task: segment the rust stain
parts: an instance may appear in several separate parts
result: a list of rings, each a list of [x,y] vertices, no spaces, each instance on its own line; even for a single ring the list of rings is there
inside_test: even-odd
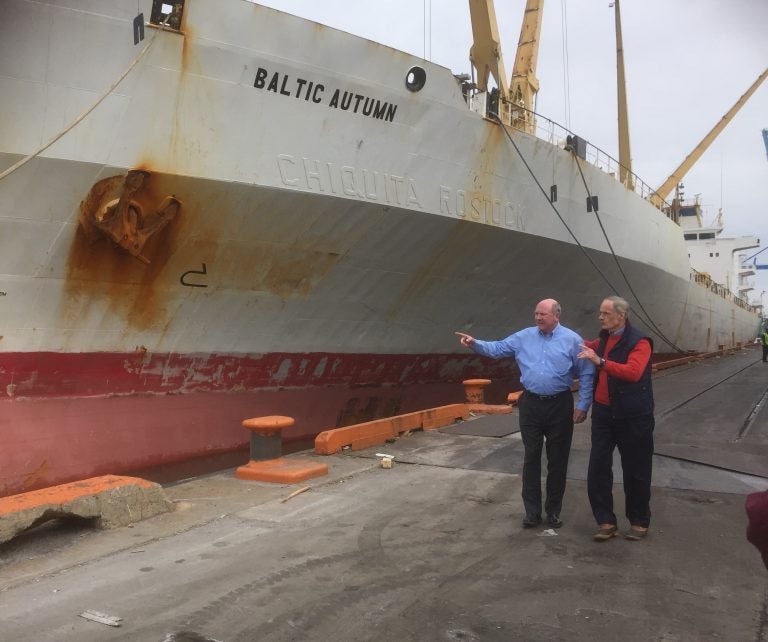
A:
[[[174,220],[156,237],[150,238],[144,248],[144,254],[151,262],[146,265],[106,238],[88,221],[88,215],[116,197],[124,181],[124,176],[120,175],[104,179],[95,184],[80,206],[79,225],[70,248],[65,277],[66,301],[62,312],[65,319],[75,321],[83,316],[93,300],[108,300],[108,311],[122,318],[134,329],[143,329],[155,326],[164,319],[166,313],[163,292],[156,288],[155,282],[172,254],[179,228],[178,219]],[[134,195],[134,200],[139,203],[145,212],[151,212],[168,193],[158,189],[156,176],[150,175],[143,189]]]
[[[337,261],[340,255],[336,253],[330,253],[315,251],[302,251],[298,249],[289,248],[288,256],[272,255],[271,260],[271,265],[262,282],[264,288],[283,298],[293,294],[305,295],[309,293],[322,276],[326,274]]]
[[[479,157],[475,168],[479,175],[499,175],[499,167],[504,167],[503,160],[505,156],[511,150],[505,134],[500,126],[490,126],[486,128],[486,136],[481,148]]]
[[[149,162],[139,167],[150,174],[142,189],[132,196],[145,212],[150,212],[170,194],[181,201],[181,210],[169,224],[148,240],[141,253],[151,262],[145,264],[107,238],[88,219],[88,213],[96,211],[115,198],[122,188],[125,175],[105,178],[94,185],[81,203],[79,224],[70,247],[65,276],[65,300],[59,312],[65,327],[77,327],[81,320],[96,310],[107,319],[123,319],[127,330],[152,330],[164,333],[172,331],[174,311],[168,308],[170,294],[178,296],[179,278],[188,270],[199,270],[202,263],[206,264],[205,288],[194,293],[209,295],[221,288],[270,293],[283,299],[308,295],[341,258],[341,248],[334,236],[304,234],[288,245],[262,240],[272,236],[277,213],[273,203],[260,202],[257,207],[248,205],[252,196],[250,187],[154,173]]]
[[[188,125],[188,115],[195,113],[206,113],[212,123],[215,119],[213,110],[216,104],[209,81],[200,82],[199,77],[204,75],[199,59],[195,56],[196,44],[194,31],[185,27],[182,43],[180,65],[170,128],[170,136],[168,142],[168,157],[173,168],[184,168],[188,166],[191,157],[199,157],[203,151],[195,138],[187,136],[186,132],[196,130],[199,124]],[[201,87],[208,92],[204,107],[202,97],[195,93]]]
[[[186,11],[183,17],[182,56],[181,71],[182,75],[189,71],[189,63],[191,54],[192,44],[194,40],[194,32],[187,26],[186,15]]]

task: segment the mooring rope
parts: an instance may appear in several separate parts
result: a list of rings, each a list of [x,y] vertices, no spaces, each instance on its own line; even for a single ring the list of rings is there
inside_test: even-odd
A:
[[[50,140],[39,148],[4,171],[0,175],[0,181],[16,171],[50,147],[70,131],[85,118],[108,97],[140,61],[151,47],[157,37],[156,32],[139,54],[104,93],[85,111]],[[165,31],[165,25],[160,25],[160,31]]]
[[[619,293],[619,288],[615,287],[607,276],[594,261],[586,249],[578,239],[557,208],[549,197],[516,143],[497,114],[489,111],[489,116],[497,121],[525,167],[548,203],[592,267],[602,278],[612,291]],[[681,353],[686,352],[662,333],[640,302],[620,264],[604,229],[602,229],[611,252],[618,265],[620,273],[630,289],[643,313],[639,313],[635,310],[636,316],[666,343],[675,350]],[[582,179],[587,190],[587,195],[591,196],[582,173]],[[601,227],[602,223],[598,217]]]

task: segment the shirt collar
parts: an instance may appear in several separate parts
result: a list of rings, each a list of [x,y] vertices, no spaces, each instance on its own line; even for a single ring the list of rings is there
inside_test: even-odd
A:
[[[610,336],[619,336],[623,334],[626,328],[626,325],[618,329],[609,333]]]
[[[541,336],[545,337],[552,336],[556,333],[560,326],[559,322],[558,322],[550,333],[545,333],[539,329],[538,331],[540,335]]]

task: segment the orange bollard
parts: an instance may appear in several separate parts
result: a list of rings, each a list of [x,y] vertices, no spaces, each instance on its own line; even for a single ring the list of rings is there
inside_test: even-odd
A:
[[[283,416],[265,416],[243,420],[242,426],[251,431],[250,450],[250,461],[245,465],[237,468],[236,475],[237,479],[292,484],[311,478],[328,474],[328,466],[305,458],[293,457],[289,459],[283,458],[281,453],[282,429],[295,425],[294,418]]]
[[[491,380],[487,379],[469,379],[463,381],[467,403],[474,404],[484,404],[484,389],[487,385],[491,384]]]

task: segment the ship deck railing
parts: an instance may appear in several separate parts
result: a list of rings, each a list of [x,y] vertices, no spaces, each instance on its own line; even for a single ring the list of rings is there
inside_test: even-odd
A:
[[[757,313],[758,311],[757,307],[750,304],[748,302],[732,293],[727,287],[714,281],[708,274],[699,272],[692,268],[690,272],[690,279],[702,287],[706,288],[737,306],[750,312]]]
[[[523,112],[524,116],[510,119],[510,125],[514,128],[532,135],[564,150],[569,144],[569,139],[577,135],[565,127],[534,111],[516,106],[513,111],[518,114]],[[675,211],[671,204],[660,199],[661,205],[657,204],[651,196],[656,195],[656,190],[652,188],[633,172],[626,172],[626,178],[622,182],[626,188],[630,189],[659,210],[670,219],[679,224]],[[740,308],[758,314],[758,308],[732,293],[729,288],[712,280],[708,275],[691,268],[690,279]],[[585,160],[619,182],[622,167],[619,161],[599,148],[585,140]]]
[[[659,205],[650,197],[656,194],[656,190],[649,185],[633,172],[625,171],[626,176],[624,180],[620,179],[622,166],[619,161],[606,152],[583,139],[586,147],[585,160],[597,168],[615,179],[647,201],[676,223],[679,223],[670,203],[660,199]],[[524,112],[526,116],[520,119],[512,119],[511,126],[522,131],[533,134],[538,138],[562,149],[567,146],[569,137],[578,136],[574,132],[554,121],[534,111],[528,110],[522,107],[515,107],[514,112]]]

